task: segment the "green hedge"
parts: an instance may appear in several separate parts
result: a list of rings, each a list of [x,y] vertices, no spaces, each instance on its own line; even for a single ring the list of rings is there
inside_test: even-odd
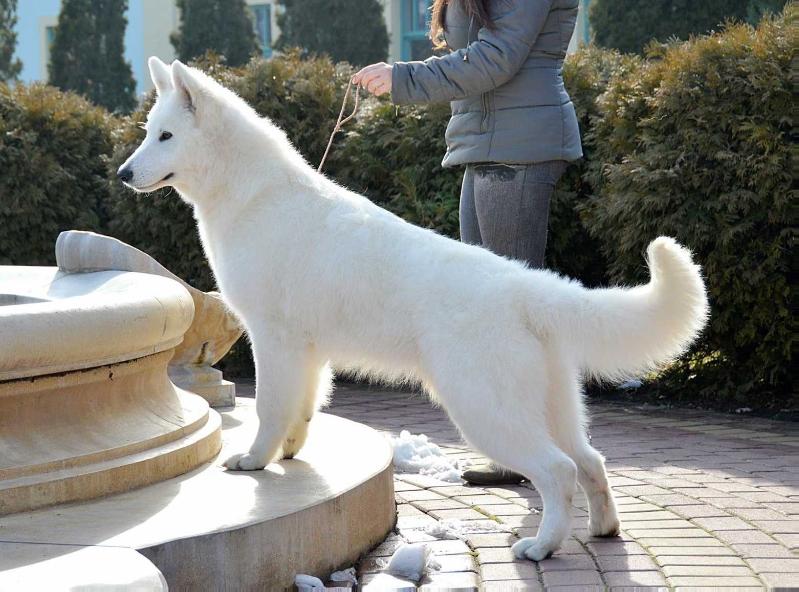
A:
[[[708,33],[719,28],[726,21],[757,23],[765,13],[779,13],[786,4],[786,0],[664,0],[644,2],[637,0],[592,0],[589,10],[591,29],[596,43],[602,46],[628,52],[640,52],[649,42],[666,42],[674,38],[685,40],[694,35]]]
[[[0,83],[0,206],[0,264],[35,265],[51,265],[55,262],[54,241],[60,231],[70,229],[96,230],[101,228],[104,219],[103,205],[108,199],[107,162],[112,150],[115,121],[107,112],[92,105],[77,95],[41,85],[17,85],[12,88]]]
[[[755,29],[745,25],[733,25],[720,34],[669,47],[613,79],[599,103],[600,112],[590,136],[598,166],[592,180],[597,192],[581,212],[608,261],[611,280],[624,283],[639,282],[645,277],[641,256],[650,238],[668,233],[693,249],[706,274],[712,310],[709,327],[690,355],[674,365],[657,383],[668,398],[734,407],[744,405],[771,408],[797,404],[791,365],[791,352],[795,329],[789,305],[796,286],[789,283],[790,256],[796,220],[790,209],[792,190],[791,132],[793,111],[790,72],[792,52],[799,40],[797,30],[780,20],[766,19]]]

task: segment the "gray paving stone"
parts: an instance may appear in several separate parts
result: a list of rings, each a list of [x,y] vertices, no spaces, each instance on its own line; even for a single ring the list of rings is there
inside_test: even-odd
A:
[[[660,568],[649,556],[643,555],[624,555],[622,556],[601,556],[597,557],[596,562],[602,572],[609,572],[656,571]]]
[[[705,566],[709,565],[722,566],[747,566],[742,558],[735,556],[710,556],[706,555],[696,556],[660,555],[655,558],[660,566],[683,566],[700,565]]]
[[[755,577],[723,577],[711,576],[707,577],[699,576],[681,576],[669,578],[669,584],[678,589],[688,587],[692,588],[699,587],[709,588],[715,590],[725,587],[732,588],[755,587],[760,590],[763,590],[761,581]]]
[[[594,571],[598,568],[591,555],[585,554],[583,555],[556,555],[549,559],[541,560],[538,564],[539,569],[544,573],[552,571],[570,571],[587,570]]]
[[[775,572],[799,574],[799,557],[794,558],[752,558],[748,559],[748,563],[756,573]],[[799,581],[799,576],[796,577]]]
[[[606,583],[613,588],[618,587],[625,587],[654,586],[658,587],[667,585],[666,579],[660,571],[653,570],[651,571],[634,571],[630,572],[624,571],[615,572],[611,571],[603,573],[603,577]]]
[[[765,559],[786,558],[793,558],[798,556],[780,544],[749,544],[743,543],[741,544],[731,544],[730,546],[743,557],[750,558],[761,558]]]
[[[543,581],[545,586],[548,590],[552,587],[557,586],[580,586],[593,585],[598,586],[603,584],[603,583],[598,571],[594,570],[580,570],[578,571],[552,571],[543,573]]]
[[[677,576],[704,576],[713,577],[717,576],[730,577],[750,577],[754,576],[753,572],[745,565],[741,566],[726,565],[722,566],[712,565],[669,565],[662,568],[663,573],[670,578]]]
[[[493,581],[483,582],[483,583],[480,589],[484,592],[539,592],[543,590],[543,588],[541,584],[535,581],[529,580],[515,582],[509,581]]]
[[[487,581],[494,580],[525,580],[527,579],[538,580],[538,573],[533,562],[527,561],[517,561],[510,563],[495,563],[485,564],[481,566],[481,573],[483,580]]]
[[[484,590],[540,590],[570,592],[610,589],[640,592],[671,589],[681,590],[762,589],[764,583],[773,586],[798,585],[799,543],[799,431],[791,424],[746,417],[732,417],[695,410],[655,409],[601,403],[593,405],[592,437],[595,445],[606,457],[609,476],[624,531],[619,539],[596,539],[586,530],[587,502],[582,492],[574,497],[574,534],[552,558],[538,563],[515,560],[509,547],[519,539],[512,533],[484,533],[467,535],[465,540],[437,540],[422,529],[440,519],[486,519],[473,505],[497,517],[521,536],[535,536],[542,515],[527,511],[541,508],[541,498],[531,485],[482,488],[441,482],[421,475],[396,475],[395,488],[398,504],[398,528],[406,541],[428,543],[442,560],[444,572],[430,575],[422,590],[449,588],[476,589],[480,582],[476,570],[482,571]],[[331,412],[372,425],[386,434],[396,434],[402,429],[428,434],[450,458],[484,462],[485,458],[464,444],[442,410],[432,408],[422,397],[373,388],[339,387]],[[393,535],[361,561],[361,573],[384,564],[403,538]],[[374,582],[375,573],[363,573],[366,584]]]

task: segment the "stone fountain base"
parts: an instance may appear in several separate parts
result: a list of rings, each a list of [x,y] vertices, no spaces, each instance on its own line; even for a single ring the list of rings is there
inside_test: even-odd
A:
[[[0,548],[0,590],[23,571],[37,568],[39,576],[48,572],[47,560],[34,567],[29,543],[78,546],[90,549],[113,546],[137,550],[163,574],[171,589],[248,589],[275,590],[292,586],[296,572],[325,576],[335,569],[351,565],[360,555],[381,541],[396,523],[391,450],[385,439],[369,427],[325,414],[318,414],[312,422],[308,442],[296,458],[273,464],[262,471],[235,473],[225,471],[220,464],[227,455],[246,450],[257,426],[253,400],[238,398],[236,409],[222,410],[223,450],[214,462],[192,472],[147,487],[103,499],[17,514],[0,519],[0,541],[5,541],[6,554]]]
[[[0,382],[0,431],[4,454],[0,462],[0,516],[62,503],[99,497],[143,486],[184,473],[211,459],[221,447],[220,417],[203,398],[175,387],[167,378],[166,367],[173,352],[167,351],[130,361],[83,370]]]
[[[192,297],[180,283],[157,275],[119,271],[67,273],[55,268],[0,266],[0,516],[37,508],[118,493],[188,472],[212,458],[221,446],[220,418],[203,398],[173,385],[166,370],[192,321],[195,310]]]

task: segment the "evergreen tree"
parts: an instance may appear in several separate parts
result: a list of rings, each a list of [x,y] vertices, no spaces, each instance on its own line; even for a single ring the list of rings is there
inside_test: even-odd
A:
[[[22,65],[19,59],[14,59],[13,55],[15,50],[16,42],[16,32],[13,30],[17,20],[16,15],[16,0],[0,0],[0,81],[15,80],[21,70]]]
[[[653,39],[664,42],[673,37],[685,40],[692,34],[703,34],[717,28],[728,19],[756,24],[765,12],[780,12],[787,0],[592,0],[590,7],[590,23],[597,43],[602,46],[619,49],[624,52],[641,52],[645,45]]]
[[[82,94],[95,103],[113,111],[128,112],[136,106],[135,84],[130,65],[124,59],[124,36],[127,23],[124,13],[127,7],[127,0],[63,0],[51,52],[51,61],[49,69],[50,83],[64,90],[71,90]]]
[[[277,18],[281,33],[277,44],[277,48],[299,47],[311,53],[328,55],[335,61],[346,61],[353,65],[360,66],[385,60],[387,56],[389,38],[384,20],[382,4],[377,0],[279,0],[286,10]]]
[[[179,59],[185,62],[204,55],[209,50],[222,55],[228,65],[236,67],[247,63],[252,56],[260,51],[251,15],[244,0],[177,0],[177,5],[180,11],[180,21],[179,30],[171,35],[171,42]]]

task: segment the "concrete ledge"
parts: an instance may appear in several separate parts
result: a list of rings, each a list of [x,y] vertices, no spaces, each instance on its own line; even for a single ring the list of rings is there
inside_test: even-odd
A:
[[[312,422],[308,442],[295,459],[272,464],[261,472],[227,473],[219,464],[227,455],[247,449],[257,425],[252,399],[238,399],[236,409],[222,411],[223,451],[216,461],[188,474],[133,491],[90,502],[45,509],[8,516],[0,522],[0,541],[136,548],[161,571],[172,589],[251,589],[276,590],[291,586],[296,572],[325,576],[335,568],[350,566],[357,557],[381,541],[396,521],[390,447],[383,437],[367,426],[319,413]]]
[[[65,274],[53,267],[0,266],[0,358],[0,381],[53,374],[101,366],[139,358],[173,348],[180,343],[194,316],[194,304],[191,296],[182,285],[168,278],[140,273],[112,271],[89,273]]]
[[[167,592],[166,580],[157,568],[142,555],[130,549],[107,547],[85,547],[79,546],[0,542],[0,592],[38,591],[70,591],[131,590],[153,592]]]

